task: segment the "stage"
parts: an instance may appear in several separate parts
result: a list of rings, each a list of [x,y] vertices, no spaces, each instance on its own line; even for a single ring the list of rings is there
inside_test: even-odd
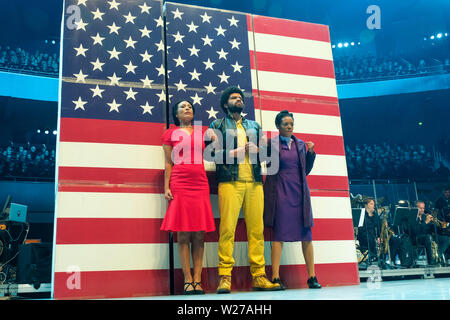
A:
[[[287,289],[283,291],[269,292],[233,292],[230,294],[220,294],[211,293],[203,295],[183,296],[183,295],[128,298],[124,300],[134,299],[141,300],[214,300],[234,301],[255,300],[450,300],[450,278],[435,278],[433,279],[423,279],[401,280],[374,282],[363,282],[359,285],[335,287],[326,287],[317,290],[307,289]]]

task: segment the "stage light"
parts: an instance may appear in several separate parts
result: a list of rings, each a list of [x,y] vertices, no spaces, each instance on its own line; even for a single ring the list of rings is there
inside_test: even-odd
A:
[[[49,134],[49,131],[47,130],[45,130],[45,134]]]
[[[424,41],[428,40],[427,39],[427,37],[424,37]]]
[[[443,34],[447,37],[448,35],[448,33]]]
[[[338,48],[342,48],[343,44],[342,43],[338,43]]]
[[[353,42],[351,42],[351,46],[354,46],[356,44]]]
[[[418,122],[418,125],[421,126],[423,125],[423,122]]]
[[[335,48],[337,46],[333,45],[332,44],[332,48]]]
[[[56,43],[55,40],[52,40],[52,44],[55,44]]]
[[[37,132],[38,134],[42,132],[41,131],[40,129],[37,129]]]
[[[57,133],[56,129],[55,131],[54,129],[53,134],[56,135]]]
[[[346,42],[345,44],[344,42],[344,47],[348,47],[348,42]]]
[[[436,37],[433,35],[429,37],[431,38],[430,39],[432,40]]]
[[[438,33],[437,36],[437,38],[442,38],[442,33]]]

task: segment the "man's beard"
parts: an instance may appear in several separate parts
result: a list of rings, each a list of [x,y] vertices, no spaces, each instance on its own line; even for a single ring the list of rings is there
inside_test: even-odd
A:
[[[228,107],[228,111],[231,113],[241,113],[243,110],[244,105],[242,103],[242,107],[234,106],[230,106]]]

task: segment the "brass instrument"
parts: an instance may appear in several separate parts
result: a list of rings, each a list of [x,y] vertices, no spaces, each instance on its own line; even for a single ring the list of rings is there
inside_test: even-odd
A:
[[[387,219],[387,214],[385,210],[384,215],[382,221],[381,234],[380,236],[382,245],[383,245],[381,252],[384,254],[389,253],[389,259],[390,257],[390,252],[389,241],[392,236],[395,232],[388,226]]]
[[[437,227],[444,229],[448,227],[448,223],[447,222],[438,220],[437,217],[438,210],[434,209],[436,210],[433,210],[431,215],[432,219],[432,222],[436,224]]]
[[[438,247],[437,243],[433,240],[431,242],[431,250],[432,252],[431,251],[432,258],[435,260],[433,261],[438,261],[439,256],[438,251]]]

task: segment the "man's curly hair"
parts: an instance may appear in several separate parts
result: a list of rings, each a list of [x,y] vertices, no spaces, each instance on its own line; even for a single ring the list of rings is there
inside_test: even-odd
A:
[[[226,115],[227,113],[227,109],[223,106],[226,105],[228,102],[229,96],[234,93],[238,93],[241,95],[242,99],[243,102],[244,100],[244,95],[243,91],[239,88],[235,86],[230,86],[223,91],[220,100],[220,106],[225,113]]]

